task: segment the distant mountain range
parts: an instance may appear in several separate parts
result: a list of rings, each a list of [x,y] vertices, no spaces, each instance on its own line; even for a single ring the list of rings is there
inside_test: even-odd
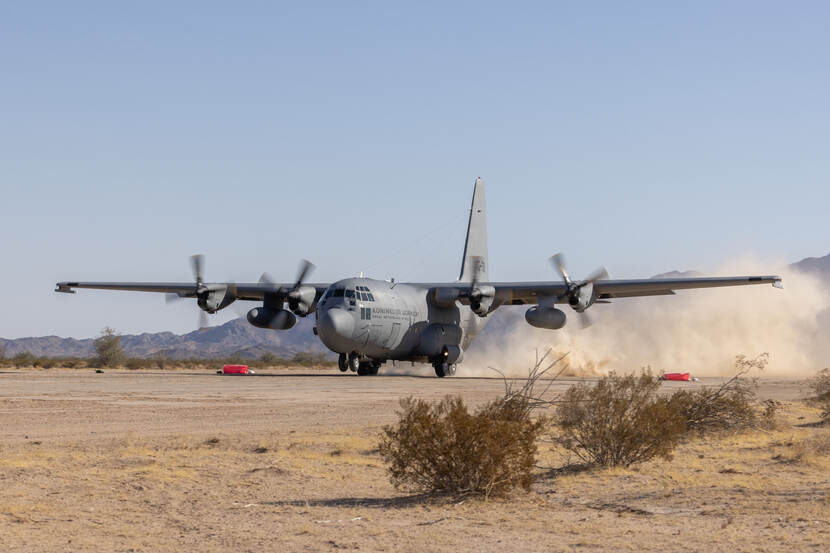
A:
[[[298,324],[288,332],[281,332],[253,327],[242,317],[202,332],[196,331],[181,335],[165,332],[122,336],[121,343],[126,354],[135,357],[149,357],[161,353],[172,359],[222,357],[236,355],[255,359],[267,352],[283,357],[289,357],[298,352],[327,352],[325,348],[313,333],[314,317],[298,318]],[[21,352],[29,352],[38,356],[66,356],[89,357],[94,356],[93,338],[85,339],[61,338],[57,336],[46,336],[15,339],[11,340],[0,338],[0,348],[5,347],[5,354],[9,357]],[[814,275],[830,283],[830,254],[819,258],[810,257],[789,265],[792,269]],[[496,334],[506,331],[510,325],[515,324],[515,317],[497,317],[485,328],[485,334]],[[658,275],[652,278],[671,278],[701,276],[697,271],[672,271]]]
[[[121,336],[121,345],[127,355],[133,357],[151,357],[160,353],[172,359],[224,357],[234,355],[250,358],[258,358],[268,351],[280,357],[289,357],[298,352],[323,352],[327,351],[311,330],[314,323],[313,317],[298,318],[297,325],[287,333],[253,327],[242,317],[204,331],[195,331],[182,335],[166,332]],[[57,336],[45,336],[10,340],[0,339],[0,347],[5,346],[6,357],[27,351],[37,356],[88,357],[94,356],[94,339],[61,338]]]

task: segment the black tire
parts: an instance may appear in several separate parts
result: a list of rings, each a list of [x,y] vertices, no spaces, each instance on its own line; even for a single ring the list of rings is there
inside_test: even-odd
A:
[[[342,352],[339,356],[338,361],[338,367],[341,372],[346,372],[349,370],[348,359],[347,355],[343,353]]]
[[[362,364],[361,364],[357,355],[353,355],[348,357],[348,366],[351,371],[357,372]]]
[[[438,362],[434,364],[434,369],[437,377],[442,378],[446,376],[446,373],[444,369],[444,363],[440,362]]]

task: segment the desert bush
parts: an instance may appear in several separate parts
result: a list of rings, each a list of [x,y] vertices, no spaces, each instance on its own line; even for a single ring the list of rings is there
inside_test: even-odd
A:
[[[657,395],[660,383],[649,371],[644,371],[639,375],[619,376],[613,373],[601,378],[593,385],[580,383],[570,387],[557,402],[553,419],[558,428],[553,437],[555,442],[574,454],[584,463],[605,466],[627,466],[649,460],[656,457],[670,459],[674,448],[685,430],[684,420],[668,399]]]
[[[821,416],[823,421],[830,422],[830,369],[825,368],[810,380],[810,387],[814,395],[813,400],[822,410]]]
[[[12,364],[17,368],[29,366],[33,366],[35,358],[31,353],[27,351],[23,351],[16,354],[11,358]]]
[[[771,425],[777,410],[777,404],[771,401],[765,402],[760,412],[756,407],[756,383],[745,378],[746,374],[753,370],[763,370],[768,361],[768,353],[763,353],[753,359],[742,355],[736,356],[735,365],[735,375],[717,388],[702,388],[695,390],[679,390],[673,393],[670,399],[671,407],[679,412],[685,421],[687,430],[701,433],[713,431],[736,431],[761,426]]]
[[[549,352],[538,358],[521,386],[503,376],[505,387],[504,396],[488,403],[471,413],[460,396],[447,396],[442,401],[430,403],[410,398],[402,399],[398,423],[384,427],[378,449],[381,455],[389,464],[388,471],[394,485],[417,491],[434,493],[502,495],[517,487],[528,490],[532,482],[532,474],[537,448],[536,443],[547,422],[545,417],[532,418],[534,409],[546,407],[547,401],[542,398],[562,371],[553,376],[540,394],[534,387],[562,358],[549,361]]]
[[[278,357],[271,352],[264,352],[260,358],[260,362],[267,366],[276,364],[278,361]]]
[[[326,354],[321,352],[298,352],[290,360],[292,364],[296,364],[306,366],[323,365],[329,363]]]
[[[389,464],[388,471],[394,485],[417,491],[459,494],[503,495],[517,486],[528,490],[532,482],[532,470],[537,449],[536,441],[544,425],[544,419],[532,419],[526,405],[520,398],[501,398],[485,405],[471,414],[460,396],[447,396],[442,401],[433,403],[411,398],[402,398],[398,424],[384,427],[379,447],[380,454]]]
[[[94,342],[94,347],[96,352],[95,365],[112,367],[121,364],[124,360],[124,354],[120,342],[120,337],[113,328],[107,327],[102,330],[101,334]]]
[[[129,370],[136,370],[141,369],[147,367],[150,363],[150,361],[143,359],[130,357],[132,358],[126,358],[124,362],[124,366]]]

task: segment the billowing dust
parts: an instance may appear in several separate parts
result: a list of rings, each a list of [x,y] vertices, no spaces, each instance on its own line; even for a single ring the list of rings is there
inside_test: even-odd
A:
[[[804,376],[830,365],[830,295],[816,278],[791,270],[774,270],[783,264],[745,260],[724,266],[714,273],[723,275],[778,274],[783,277],[784,290],[765,285],[682,291],[673,296],[620,299],[609,305],[597,304],[588,309],[595,323],[587,329],[581,328],[573,310],[564,306],[569,321],[564,329],[556,331],[535,329],[524,322],[524,308],[514,307],[501,308],[495,316],[504,317],[474,344],[459,369],[459,376],[494,376],[493,367],[512,376],[526,375],[536,353],[550,349],[554,355],[567,353],[567,375],[590,376],[604,374],[611,370],[624,373],[650,366],[654,372],[690,372],[695,376],[723,376],[732,374],[735,356],[740,353],[753,357],[762,352],[770,353],[770,362],[763,376]]]

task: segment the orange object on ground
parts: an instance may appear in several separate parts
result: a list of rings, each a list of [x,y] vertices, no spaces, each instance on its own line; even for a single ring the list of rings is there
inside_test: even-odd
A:
[[[663,380],[682,381],[690,381],[690,373],[667,373],[662,376]]]
[[[247,365],[224,365],[222,372],[224,374],[249,374],[249,369]]]

